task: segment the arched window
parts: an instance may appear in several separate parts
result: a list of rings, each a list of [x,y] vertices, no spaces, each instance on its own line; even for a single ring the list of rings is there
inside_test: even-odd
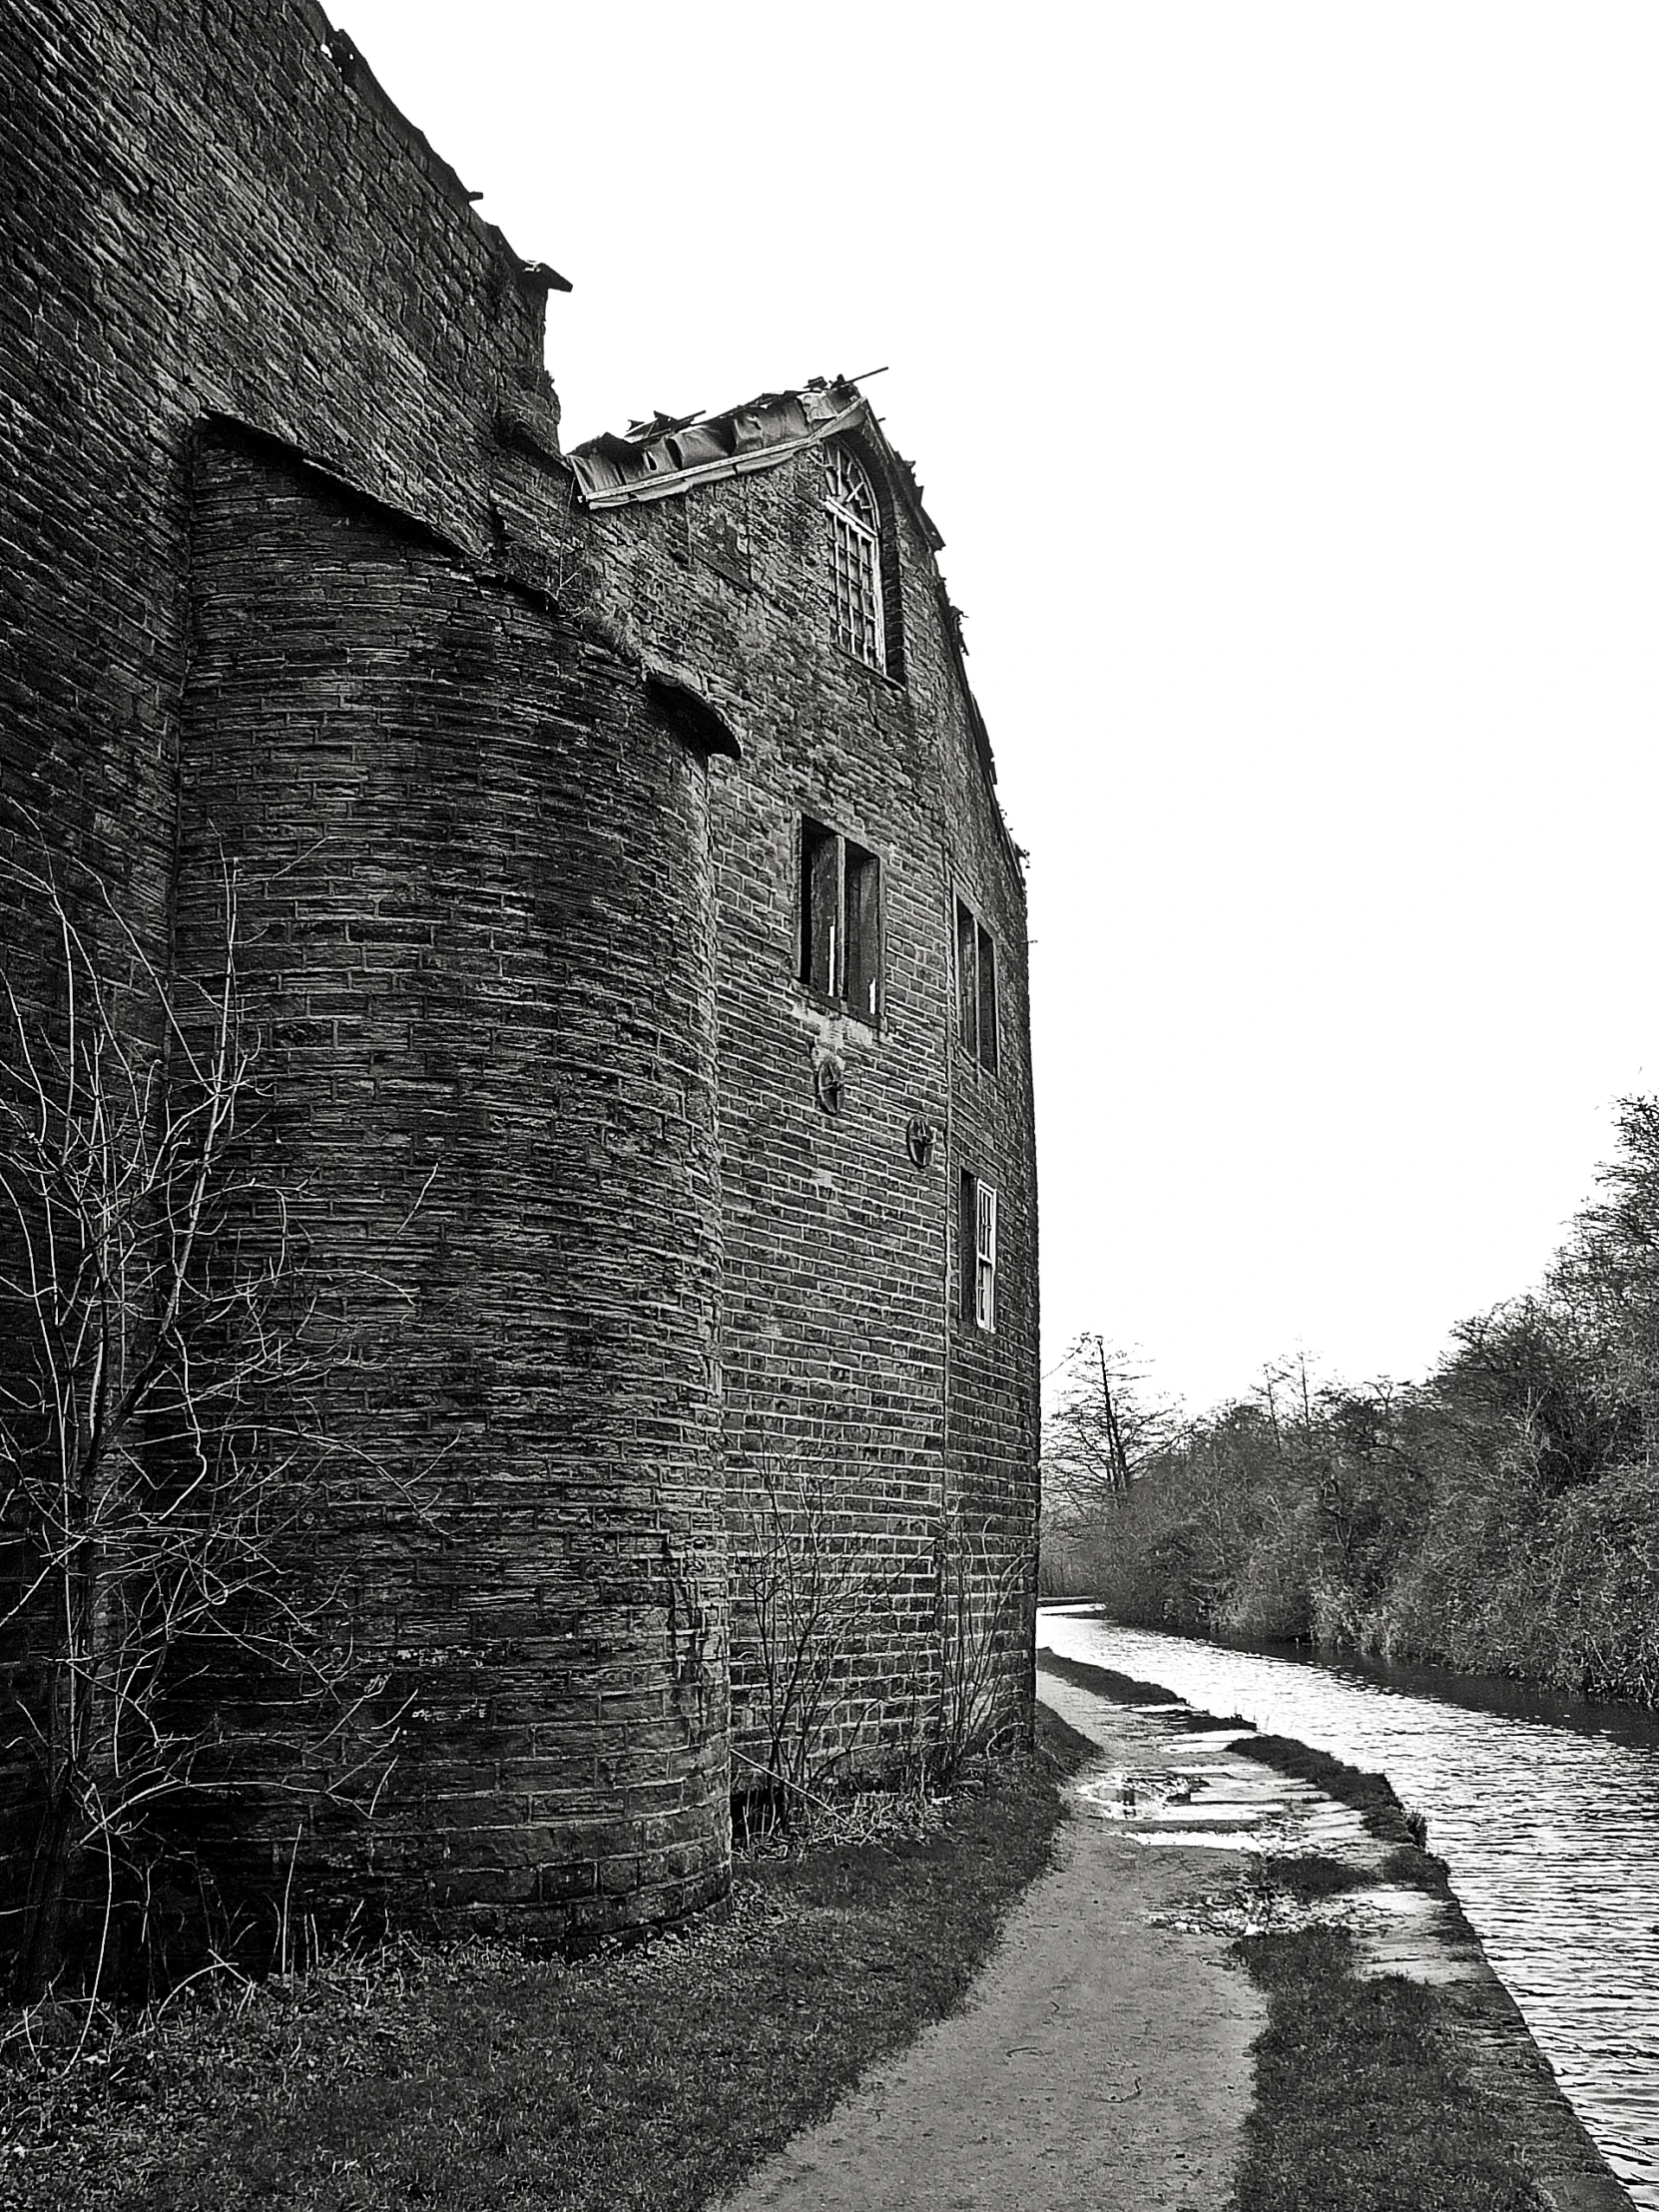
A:
[[[873,490],[861,466],[842,444],[829,447],[829,492],[834,632],[837,644],[868,665],[884,671],[886,659],[881,589],[880,517]]]

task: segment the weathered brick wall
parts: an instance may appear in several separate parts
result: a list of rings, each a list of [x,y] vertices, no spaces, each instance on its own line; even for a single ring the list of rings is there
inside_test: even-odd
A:
[[[491,492],[524,498],[537,473],[496,435],[503,401],[552,427],[557,417],[540,356],[544,285],[470,210],[458,181],[393,110],[309,0],[204,0],[201,6],[22,0],[0,13],[0,163],[8,183],[0,202],[0,395],[4,413],[6,609],[0,670],[0,780],[39,812],[51,835],[101,861],[141,915],[164,906],[187,558],[186,446],[192,422],[221,409],[290,441],[482,555],[492,547]],[[552,548],[559,500],[544,501]]]
[[[244,972],[267,1035],[255,1147],[268,1176],[278,1162],[307,1276],[343,1298],[351,1333],[371,1356],[353,1440],[366,1456],[328,1467],[348,1490],[322,1553],[350,1552],[355,1638],[387,1714],[408,1706],[397,1760],[373,1824],[372,1865],[408,1901],[573,1935],[679,1912],[717,1893],[726,1870],[725,1572],[714,1374],[719,1258],[707,772],[650,704],[637,671],[412,535],[267,459],[211,438],[201,454],[193,585],[196,640],[185,704],[183,960],[211,980],[217,936],[216,854],[224,849],[243,875]],[[293,1816],[277,1801],[269,1813],[274,1856],[292,1846]],[[359,1851],[348,1831],[341,1881],[359,1880]]]
[[[945,801],[953,887],[990,929],[997,948],[1000,1007],[998,1067],[993,1074],[966,1052],[953,1022],[949,1067],[951,1160],[992,1184],[1000,1196],[996,1333],[988,1336],[966,1319],[960,1294],[949,1301],[949,1480],[962,1534],[996,1570],[1006,1570],[1008,1589],[995,1632],[1011,1675],[1020,1677],[1022,1701],[1034,1699],[1035,1555],[1039,1460],[1038,1220],[1024,889],[1003,833],[983,806],[983,773],[975,746],[957,747],[946,762]],[[960,1255],[953,1260],[953,1294],[959,1294]],[[953,1239],[963,1227],[953,1218]]]
[[[264,1172],[285,1182],[310,1265],[348,1307],[368,1372],[326,1392],[330,1427],[366,1450],[360,1480],[333,1496],[318,1568],[356,1592],[362,1663],[387,1675],[376,1711],[403,1717],[399,1755],[371,1835],[344,1819],[300,1838],[299,1882],[360,1884],[367,1862],[407,1906],[473,1911],[575,1936],[685,1909],[726,1882],[725,1617],[712,1351],[718,1269],[706,770],[650,703],[636,667],[549,611],[582,567],[541,343],[544,278],[524,269],[308,0],[205,0],[201,7],[19,4],[1,16],[0,540],[9,574],[0,635],[0,778],[7,851],[102,874],[151,959],[212,972],[217,840],[242,861],[267,1029]],[[28,1019],[50,1021],[59,984],[42,915],[13,898],[0,920]],[[17,1897],[37,1826],[26,1727],[8,1729],[0,1884]],[[202,426],[224,416],[321,463],[343,489],[223,441]],[[283,1864],[294,1817],[271,1803],[233,1826]],[[268,1683],[267,1735],[303,1721]],[[33,1676],[0,1671],[9,1717]],[[407,1483],[422,1488],[431,1523],[403,1511]]]
[[[336,1454],[315,1558],[400,1749],[373,1825],[343,1811],[299,1825],[276,1799],[251,1800],[218,1838],[251,1878],[352,1892],[381,1881],[399,1906],[575,1937],[682,1910],[718,1893],[728,1869],[728,1545],[745,1540],[769,1476],[802,1494],[862,1583],[830,1739],[850,1751],[896,1740],[937,1706],[951,1526],[973,1532],[982,1595],[997,1557],[1031,1556],[1036,1454],[1035,1226],[1021,891],[924,527],[869,426],[861,440],[885,507],[887,589],[901,610],[890,677],[832,645],[822,451],[622,517],[580,511],[540,353],[545,276],[524,268],[309,0],[19,2],[0,14],[0,444],[7,593],[0,619],[0,848],[101,877],[157,967],[213,974],[220,844],[243,873],[249,978],[267,1035],[248,1164],[288,1198],[297,1246],[361,1349],[360,1370],[326,1391]],[[881,858],[885,945],[878,1021],[819,1001],[796,980],[801,818],[810,815]],[[952,1045],[952,901],[964,893],[997,934],[1003,984],[1002,1067],[990,1077]],[[1002,1193],[1001,1325],[990,1341],[963,1331],[954,1240],[959,1160]],[[0,888],[0,924],[28,1018],[50,1022],[61,991],[42,914]],[[292,1690],[245,1675],[214,1680],[236,1728],[316,1739]],[[16,1893],[32,1835],[25,1736],[0,1761],[0,1885]],[[703,763],[709,723],[642,681],[641,653],[715,702],[744,740],[744,762]],[[1005,1681],[1027,1693],[1028,1639],[1001,1626]],[[826,1113],[814,1078],[828,1055],[845,1063],[841,1112]],[[748,1662],[742,1747],[756,1748],[759,1676]],[[905,1150],[913,1118],[942,1133],[926,1165]]]
[[[1004,1681],[1029,1709],[1029,1599],[1037,1461],[1036,1228],[1022,882],[987,777],[931,551],[870,436],[861,449],[884,500],[888,585],[899,590],[902,682],[869,668],[833,644],[823,451],[595,518],[604,554],[603,606],[647,650],[684,669],[727,707],[744,741],[743,765],[718,764],[715,779],[726,1281],[723,1345],[727,1465],[735,1546],[749,1542],[766,1477],[800,1469],[824,1490],[834,1526],[849,1544],[875,1538],[874,1587],[859,1610],[831,1744],[867,1749],[930,1721],[939,1690],[941,1524],[970,1528],[981,1594],[992,1566],[1011,1558],[1020,1602],[997,1632]],[[831,827],[881,858],[885,957],[879,1022],[872,1026],[818,1002],[797,980],[801,817]],[[996,932],[1003,976],[1001,1068],[994,1076],[966,1063],[953,1041],[953,899],[960,889]],[[1002,1258],[998,1332],[979,1336],[960,1322],[954,1191],[960,1163],[1000,1188]],[[733,1659],[739,1758],[758,1756],[765,1674],[740,1628]],[[826,1114],[814,1090],[814,1064],[829,1051],[845,1064],[842,1112]],[[941,1133],[930,1165],[915,1167],[904,1140],[913,1116]]]

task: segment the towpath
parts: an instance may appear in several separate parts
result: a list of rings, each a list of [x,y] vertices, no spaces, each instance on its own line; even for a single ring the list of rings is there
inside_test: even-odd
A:
[[[1200,1738],[1188,1739],[1185,1761],[1223,1760],[1203,1798],[1216,1842],[1145,1844],[1147,1813],[1169,1834],[1190,1826],[1184,1808],[1157,1804],[1160,1774],[1178,1749],[1153,1721],[1043,1675],[1039,1693],[1102,1754],[1075,1779],[1056,1864],[1020,1900],[967,2007],[875,2070],[825,2121],[790,2144],[728,2202],[727,2212],[1216,2212],[1228,2199],[1250,2097],[1250,2046],[1264,2018],[1260,1995],[1229,1953],[1230,1936],[1194,1928],[1182,1902],[1241,1872],[1241,1853],[1226,1846],[1225,1800],[1261,1786]],[[1119,1818],[1118,1772],[1140,1775],[1136,1822]]]

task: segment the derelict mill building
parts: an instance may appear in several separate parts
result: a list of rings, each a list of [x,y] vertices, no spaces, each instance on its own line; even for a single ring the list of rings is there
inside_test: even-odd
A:
[[[564,450],[542,342],[551,270],[521,262],[310,0],[205,0],[200,9],[23,0],[0,23],[6,283],[0,290],[6,586],[0,623],[2,916],[23,1034],[62,1034],[61,936],[31,883],[58,881],[102,958],[208,993],[224,967],[225,880],[236,882],[238,977],[259,1051],[239,1159],[367,1355],[329,1367],[318,1403],[335,1440],[308,1540],[363,1680],[349,1726],[386,1751],[368,1795],[335,1784],[366,1766],[279,1669],[188,1674],[219,1744],[284,1747],[192,1832],[229,1894],[286,1883],[321,1901],[371,1892],[393,1912],[575,1940],[695,1909],[730,1880],[731,1798],[769,1765],[777,1694],[743,1574],[770,1541],[863,1563],[829,1677],[821,1749],[874,1760],[947,1725],[951,1638],[970,1622],[997,1726],[1028,1726],[1037,1484],[1036,1203],[1022,881],[920,493],[856,385],[832,379]],[[36,1879],[55,1678],[51,1623],[25,1601],[36,1551],[17,1511],[5,1522],[1,1886],[14,1922]],[[173,1070],[155,1002],[114,989],[133,1053]],[[269,1208],[240,1223],[241,1252],[276,1234]],[[0,1352],[27,1396],[28,1330]]]

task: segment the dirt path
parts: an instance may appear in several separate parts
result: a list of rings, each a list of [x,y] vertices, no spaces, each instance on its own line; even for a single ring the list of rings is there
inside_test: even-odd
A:
[[[1170,1760],[1169,1738],[1140,1717],[1043,1676],[1039,1693],[1103,1752],[1075,1781],[1057,1866],[1021,1899],[965,2012],[939,2024],[867,2077],[821,2125],[795,2140],[728,2202],[729,2212],[830,2212],[830,2208],[935,2212],[1140,2212],[1148,2206],[1219,2212],[1229,2194],[1252,2077],[1248,2050],[1264,2016],[1260,1997],[1220,1936],[1157,1927],[1152,1919],[1238,1869],[1238,1852],[1197,1845],[1140,1846],[1108,1811],[1118,1800],[1109,1777],[1118,1769],[1154,1769]]]

